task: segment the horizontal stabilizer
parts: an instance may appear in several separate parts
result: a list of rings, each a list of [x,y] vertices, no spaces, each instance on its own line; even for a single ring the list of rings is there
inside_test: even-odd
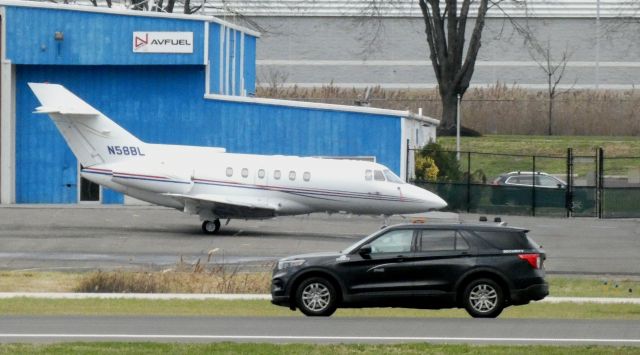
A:
[[[97,110],[83,110],[77,107],[49,107],[41,106],[37,107],[34,113],[39,114],[49,114],[56,113],[64,115],[77,115],[92,116],[96,116],[100,114]]]
[[[66,114],[89,115],[100,115],[100,112],[61,85],[57,84],[37,83],[28,83],[29,86],[42,105],[36,109],[36,113],[55,113]]]

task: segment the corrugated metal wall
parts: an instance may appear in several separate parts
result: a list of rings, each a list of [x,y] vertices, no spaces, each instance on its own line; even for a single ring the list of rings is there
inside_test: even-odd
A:
[[[209,74],[210,84],[209,93],[215,94],[238,95],[244,96],[245,90],[248,96],[255,93],[255,78],[256,38],[245,34],[235,29],[223,26],[213,25],[209,29],[210,46],[209,49],[209,60],[212,69]]]
[[[16,156],[17,174],[16,199],[18,203],[73,203],[77,201],[76,184],[77,168],[75,159],[48,117],[31,113],[38,103],[27,86],[28,82],[49,82],[62,84],[144,141],[159,143],[226,147],[229,152],[306,155],[369,155],[377,157],[377,161],[400,173],[400,121],[399,117],[255,104],[240,103],[203,99],[205,80],[205,66],[52,66],[18,65],[16,73],[16,113],[17,135]],[[114,192],[105,192],[102,200],[106,203],[121,203],[124,197]]]
[[[156,65],[172,64],[177,65],[193,64],[202,65],[204,56],[204,22],[198,21],[182,20],[58,10],[21,7],[6,7],[6,24],[7,32],[6,57],[11,59],[14,64],[117,65],[151,64]],[[133,53],[132,48],[133,31],[162,31],[193,32],[194,46],[194,53],[182,54]],[[55,32],[63,32],[64,40],[58,42],[54,38]],[[212,23],[212,27],[219,26]]]
[[[256,61],[257,45],[257,41],[256,37],[250,36],[245,36],[245,44],[244,61],[245,89],[248,96],[255,96],[256,80]]]

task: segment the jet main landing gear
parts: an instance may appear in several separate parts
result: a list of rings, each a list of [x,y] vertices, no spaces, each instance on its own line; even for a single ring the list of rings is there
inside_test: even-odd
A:
[[[210,234],[210,235],[218,233],[221,225],[221,224],[218,218],[213,221],[205,220],[202,224],[202,231],[206,234]]]

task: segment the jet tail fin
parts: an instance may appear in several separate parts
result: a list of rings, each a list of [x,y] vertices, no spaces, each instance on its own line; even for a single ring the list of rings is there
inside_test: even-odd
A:
[[[36,109],[35,113],[48,114],[53,121],[74,154],[83,166],[88,167],[99,164],[103,164],[122,160],[134,155],[143,155],[144,143],[100,112],[61,85],[42,83],[28,83],[29,86],[42,105]]]

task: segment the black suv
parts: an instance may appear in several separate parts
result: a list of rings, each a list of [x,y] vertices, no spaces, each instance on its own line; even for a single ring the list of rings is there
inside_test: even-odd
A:
[[[330,316],[337,308],[386,307],[397,307],[431,309],[462,307],[473,317],[497,317],[506,306],[527,304],[532,300],[540,300],[549,294],[543,264],[546,254],[534,241],[527,237],[527,230],[491,224],[403,224],[386,228],[365,238],[341,252],[299,255],[280,259],[272,275],[272,304],[298,309],[308,316]]]

